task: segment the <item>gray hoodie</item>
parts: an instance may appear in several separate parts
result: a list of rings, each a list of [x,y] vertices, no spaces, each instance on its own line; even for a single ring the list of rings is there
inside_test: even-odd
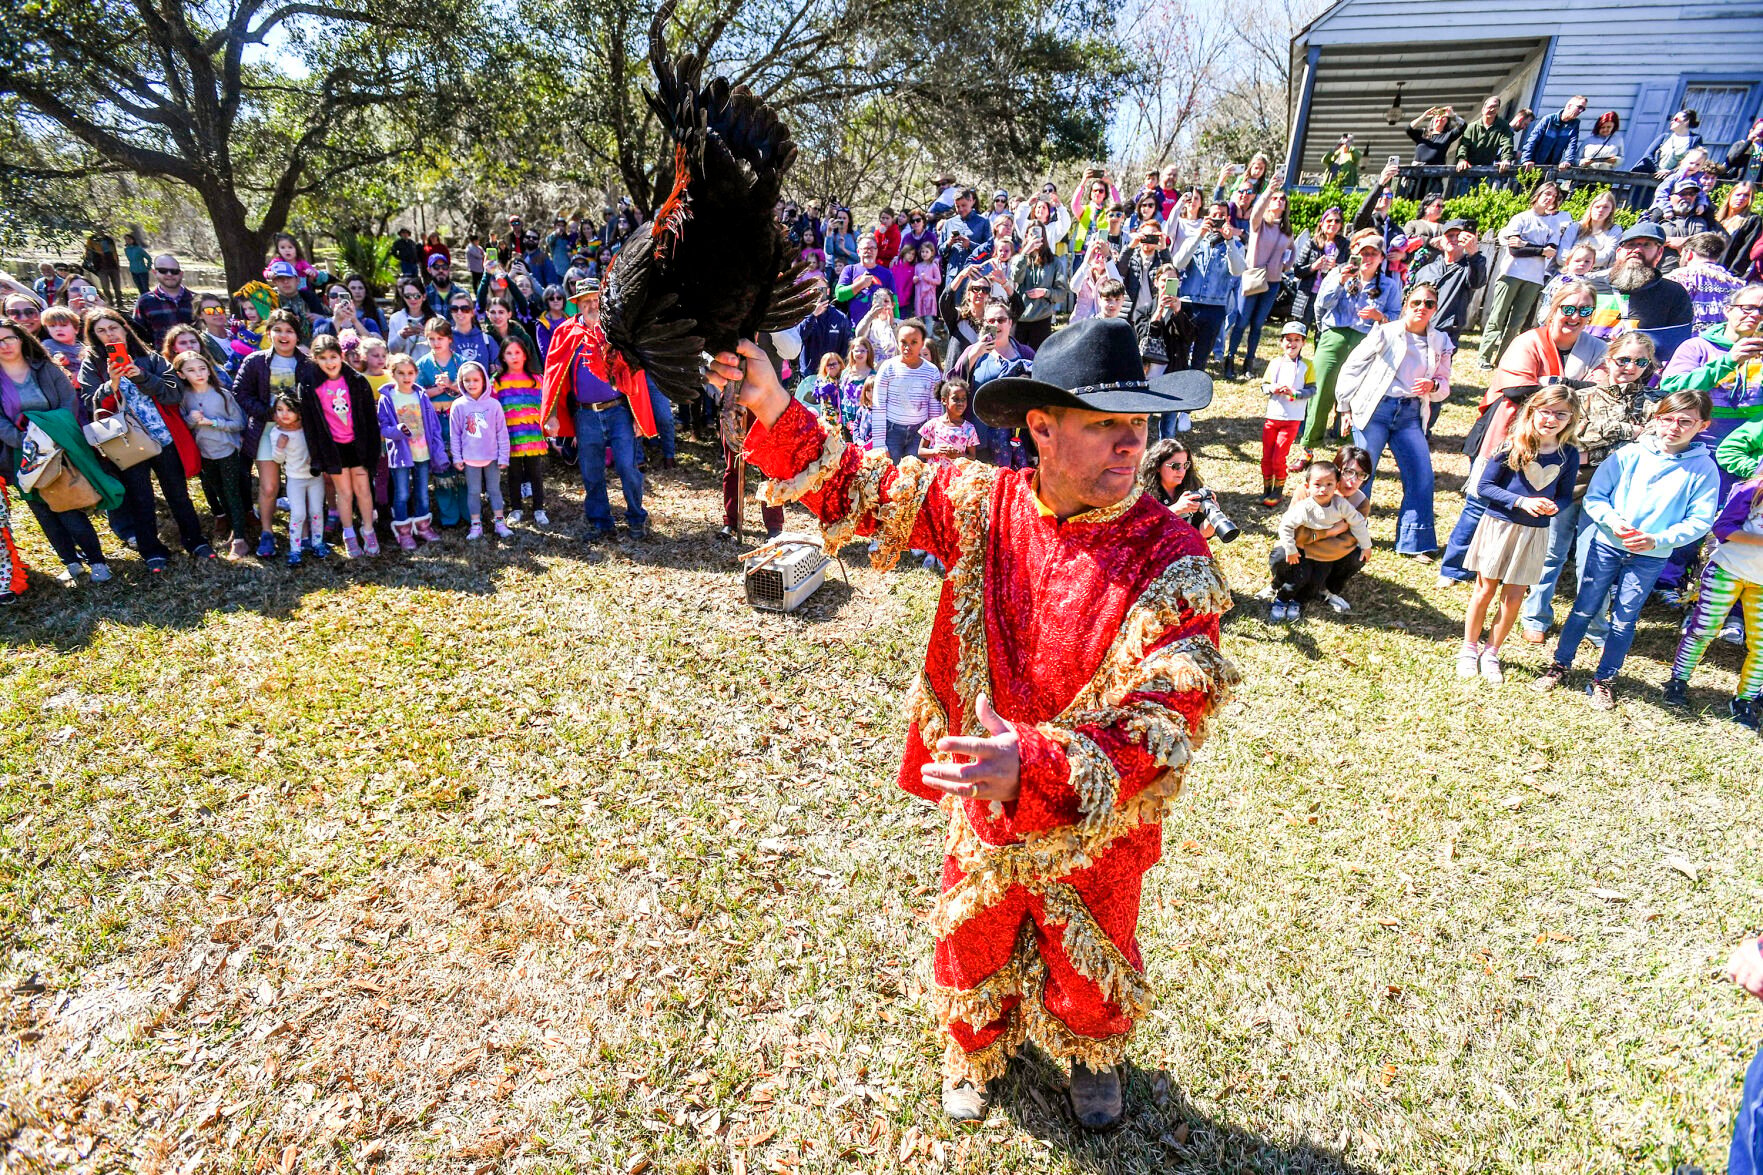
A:
[[[231,393],[212,385],[200,392],[185,388],[181,403],[181,413],[191,430],[201,456],[207,459],[225,458],[239,451],[246,420],[244,412]],[[190,419],[197,411],[208,420],[208,424],[198,425]]]

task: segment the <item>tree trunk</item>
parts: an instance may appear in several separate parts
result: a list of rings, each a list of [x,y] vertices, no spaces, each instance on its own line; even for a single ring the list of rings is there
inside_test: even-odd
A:
[[[263,224],[254,229],[248,225],[244,207],[228,192],[203,192],[203,199],[210,216],[220,249],[229,291],[238,289],[249,281],[261,279],[267,255],[267,245],[270,238],[280,227]]]

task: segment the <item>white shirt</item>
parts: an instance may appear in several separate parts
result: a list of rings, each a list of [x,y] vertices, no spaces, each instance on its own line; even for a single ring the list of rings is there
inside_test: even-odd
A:
[[[935,388],[941,377],[937,366],[921,354],[917,368],[908,367],[900,357],[892,358],[881,364],[877,371],[874,399],[875,414],[882,417],[889,423],[917,428],[941,412],[941,407],[935,395]]]
[[[1503,244],[1509,236],[1518,236],[1530,246],[1561,245],[1568,230],[1575,222],[1564,212],[1559,211],[1544,216],[1527,209],[1512,218],[1500,233],[1500,239]],[[1541,286],[1545,280],[1550,258],[1540,256],[1510,257],[1503,276],[1532,282]]]

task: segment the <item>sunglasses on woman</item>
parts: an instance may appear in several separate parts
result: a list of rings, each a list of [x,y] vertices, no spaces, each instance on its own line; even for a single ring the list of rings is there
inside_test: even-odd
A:
[[[1589,319],[1595,313],[1595,306],[1563,306],[1559,308],[1564,317],[1572,317],[1576,316],[1582,319]]]
[[[1618,356],[1611,359],[1612,364],[1617,366],[1646,368],[1650,366],[1652,361],[1645,357],[1635,356]]]
[[[1406,304],[1412,308],[1419,308],[1436,309],[1438,303],[1436,299],[1413,299]]]

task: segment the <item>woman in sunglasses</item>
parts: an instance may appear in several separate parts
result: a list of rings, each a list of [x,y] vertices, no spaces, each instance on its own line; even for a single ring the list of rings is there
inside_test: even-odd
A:
[[[1590,281],[1576,280],[1560,286],[1551,297],[1538,326],[1517,336],[1505,350],[1500,364],[1491,375],[1477,418],[1464,443],[1464,451],[1473,461],[1467,485],[1475,485],[1486,461],[1502,448],[1517,410],[1540,386],[1562,382],[1581,390],[1593,383],[1593,373],[1604,360],[1608,345],[1586,330],[1596,305],[1596,292]],[[1466,493],[1463,510],[1448,540],[1440,567],[1440,578],[1469,583],[1475,577],[1461,563],[1485,508],[1481,499]]]
[[[1434,471],[1425,429],[1430,404],[1449,397],[1453,342],[1431,324],[1438,306],[1438,288],[1422,281],[1406,291],[1397,320],[1375,325],[1343,364],[1337,386],[1340,405],[1352,426],[1353,444],[1369,452],[1374,472],[1387,447],[1395,457],[1402,485],[1402,498],[1397,528],[1396,553],[1428,560],[1437,552],[1434,500]],[[1373,478],[1366,478],[1362,491],[1370,498]]]
[[[1528,643],[1543,644],[1555,618],[1553,603],[1555,588],[1570,553],[1577,551],[1575,566],[1585,565],[1593,529],[1583,511],[1583,499],[1595,469],[1616,449],[1644,433],[1652,405],[1648,391],[1658,368],[1654,340],[1642,332],[1630,332],[1611,344],[1603,362],[1588,375],[1589,386],[1578,389],[1579,433],[1575,444],[1581,455],[1572,505],[1551,517],[1548,548],[1540,578],[1527,594],[1520,615],[1521,635]]]
[[[571,318],[570,307],[562,287],[558,285],[549,285],[543,290],[541,311],[534,321],[534,331],[537,350],[536,361],[542,366],[553,332]]]
[[[390,315],[386,340],[391,354],[405,354],[418,361],[427,354],[429,349],[425,340],[423,326],[429,316],[425,288],[420,280],[413,278],[401,278],[396,288],[395,299],[396,307]]]

